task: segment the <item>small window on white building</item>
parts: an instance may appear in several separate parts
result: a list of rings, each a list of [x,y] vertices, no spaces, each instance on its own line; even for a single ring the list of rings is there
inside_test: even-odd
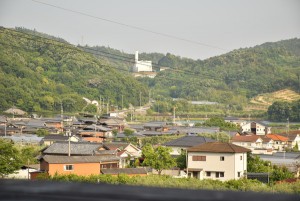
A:
[[[224,177],[224,172],[216,172],[216,178],[223,177]]]
[[[64,170],[66,171],[70,171],[74,170],[74,165],[64,165]]]
[[[225,159],[225,157],[224,156],[220,156],[220,161],[224,161]]]
[[[209,172],[206,172],[206,176],[209,177],[211,176],[211,172],[207,171]]]
[[[236,176],[240,177],[241,176],[241,172],[238,172],[238,175]]]
[[[240,160],[244,159],[243,158],[243,156],[240,156]]]

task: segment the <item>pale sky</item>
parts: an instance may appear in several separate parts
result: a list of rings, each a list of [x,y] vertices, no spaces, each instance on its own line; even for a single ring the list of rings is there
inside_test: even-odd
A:
[[[300,0],[146,0],[38,0],[61,8],[57,8],[30,0],[0,0],[0,26],[9,27],[23,27],[60,37],[73,44],[82,44],[108,46],[132,54],[136,51],[149,53],[156,52],[164,54],[168,52],[183,57],[198,59],[203,59],[222,54],[232,50],[247,47],[252,47],[267,42],[273,42],[285,39],[300,38]],[[66,10],[71,10],[85,14],[74,13]],[[108,21],[113,21],[121,24],[112,23]]]

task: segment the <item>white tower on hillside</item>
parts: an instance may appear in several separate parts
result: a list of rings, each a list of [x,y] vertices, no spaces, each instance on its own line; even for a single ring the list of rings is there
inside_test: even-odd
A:
[[[138,51],[136,51],[135,54],[135,63],[133,67],[132,66],[132,71],[135,72],[152,72],[152,61],[145,61],[143,60],[139,61],[138,58]]]

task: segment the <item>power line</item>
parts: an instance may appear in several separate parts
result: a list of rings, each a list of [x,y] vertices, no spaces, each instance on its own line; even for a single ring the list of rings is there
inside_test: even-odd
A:
[[[150,33],[157,35],[163,36],[169,38],[186,42],[198,45],[205,46],[211,48],[220,50],[227,51],[226,49],[208,44],[197,41],[192,40],[184,38],[179,37],[174,35],[163,33],[140,27],[132,25],[127,24],[120,22],[104,18],[95,16],[90,14],[79,11],[71,10],[73,9],[66,8],[51,4],[43,2],[38,1],[36,0],[32,0],[33,2],[42,4],[48,6],[56,8],[62,10],[74,13],[92,18],[104,21],[115,24],[133,29],[134,29]]]

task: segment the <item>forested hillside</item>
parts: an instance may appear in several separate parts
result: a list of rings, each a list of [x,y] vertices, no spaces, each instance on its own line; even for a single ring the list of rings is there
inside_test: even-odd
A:
[[[246,48],[235,50],[223,55],[214,57],[204,60],[194,60],[173,55],[169,53],[165,55],[159,54],[141,54],[139,58],[153,60],[154,70],[158,71],[160,67],[169,67],[170,69],[159,73],[155,79],[146,78],[138,79],[142,82],[148,85],[152,90],[154,95],[166,98],[183,98],[189,100],[204,100],[213,101],[226,104],[230,107],[241,108],[247,104],[250,98],[262,93],[266,93],[288,88],[297,92],[300,90],[299,82],[300,70],[300,39],[293,39],[271,43],[267,43],[250,48]],[[110,48],[100,47],[93,47],[93,48],[113,55],[106,57],[112,64],[120,67],[125,66],[127,71],[133,64],[134,54],[128,54]],[[120,58],[128,60],[125,63]]]
[[[86,104],[82,97],[99,100],[100,96],[105,99],[105,103],[109,99],[110,104],[115,105],[121,105],[121,100],[123,95],[124,107],[130,104],[139,105],[139,96],[141,91],[143,97],[147,97],[148,89],[136,80],[111,66],[106,62],[67,43],[61,39],[53,37],[49,37],[45,34],[36,34],[29,30],[21,29],[14,30],[1,27],[0,32],[0,112],[14,105],[28,112],[52,111],[60,111],[61,101],[65,112],[75,112],[82,111]],[[142,101],[147,101],[142,97]]]
[[[99,46],[92,47],[84,46],[76,47],[68,43],[63,39],[23,28],[12,29],[0,28],[0,64],[1,68],[0,75],[0,112],[14,105],[28,112],[51,111],[60,111],[61,101],[66,112],[82,111],[86,105],[82,97],[99,100],[101,95],[106,103],[109,99],[110,104],[120,106],[123,98],[123,105],[127,106],[130,104],[139,105],[141,91],[142,104],[148,102],[149,92],[147,88],[151,89],[151,96],[156,102],[151,109],[160,112],[171,112],[174,106],[177,112],[183,112],[203,111],[203,107],[190,106],[185,100],[205,100],[219,103],[217,110],[210,108],[215,112],[222,110],[241,111],[248,105],[251,98],[259,94],[272,92],[284,89],[290,89],[299,93],[300,89],[300,39],[293,39],[259,45],[252,48],[246,48],[235,50],[223,55],[210,58],[202,61],[179,57],[169,53],[165,55],[158,53],[139,53],[139,60],[151,60],[153,64],[153,69],[159,73],[154,79],[148,78],[140,78],[136,79],[131,76],[129,70],[134,63],[134,52],[128,53],[107,47]],[[179,102],[172,102],[171,98],[181,98]],[[160,67],[169,67],[169,69],[159,72]]]
[[[196,61],[168,54],[159,61],[159,65],[171,67],[172,70],[160,72],[154,80],[144,79],[142,80],[161,94],[175,98],[184,98],[190,100],[204,100],[213,101],[226,104],[231,108],[243,108],[248,102],[249,98],[253,97],[259,94],[289,88],[299,93],[300,89],[299,79],[300,71],[300,39],[293,39],[289,40],[274,43],[268,43],[251,48],[246,48],[233,51],[223,55],[207,59],[203,61],[198,60]]]

